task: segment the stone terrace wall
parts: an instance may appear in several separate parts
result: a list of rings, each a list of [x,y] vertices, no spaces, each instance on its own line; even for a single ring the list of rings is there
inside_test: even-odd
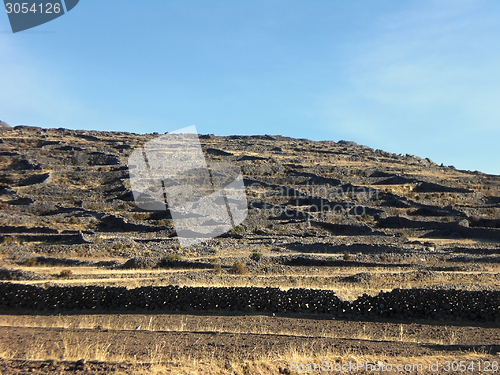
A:
[[[177,286],[128,288],[122,287],[78,286],[59,287],[55,286],[46,288],[22,284],[0,283],[0,311],[7,312],[18,310],[53,312],[90,311],[94,312],[153,311],[221,311],[291,313],[307,313],[324,314],[340,318],[353,318],[357,317],[365,319],[386,318],[407,320],[420,319],[489,322],[500,322],[500,291],[477,291],[414,289],[398,289],[373,296],[363,295],[353,302],[343,301],[331,290],[305,289],[296,289],[282,290],[278,288],[240,287],[181,287]]]

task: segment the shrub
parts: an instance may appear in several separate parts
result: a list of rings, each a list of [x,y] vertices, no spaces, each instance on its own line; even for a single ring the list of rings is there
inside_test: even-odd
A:
[[[232,265],[232,269],[233,273],[241,275],[244,275],[248,274],[248,269],[245,263],[240,262],[236,262]]]
[[[70,224],[76,225],[81,223],[80,222],[78,218],[74,216],[73,216],[69,219],[68,223],[69,221],[69,225]]]
[[[151,214],[148,212],[134,212],[132,215],[132,219],[134,220],[138,220],[138,221],[142,220],[146,220],[150,218]]]
[[[59,275],[59,278],[72,278],[74,275],[72,271],[70,270],[62,270]]]
[[[251,259],[255,261],[259,261],[262,257],[264,255],[260,252],[253,252],[250,256]]]
[[[222,267],[220,263],[215,263],[214,266],[214,273],[218,274],[218,275],[222,273]]]
[[[351,261],[355,259],[353,255],[346,253],[345,253],[343,257],[343,259],[347,261]]]
[[[498,211],[499,210],[495,207],[491,207],[493,208],[488,208],[486,211],[487,215],[489,215],[496,216]]]
[[[156,220],[156,225],[159,226],[166,226],[171,227],[175,224],[173,224],[173,220],[169,219],[158,219],[160,220]]]
[[[110,247],[114,250],[122,250],[128,248],[135,248],[135,243],[133,242],[129,243],[121,242],[116,242]]]
[[[44,216],[49,214],[55,211],[56,209],[54,205],[47,203],[36,203],[31,206],[29,210],[33,215],[38,216]]]
[[[1,238],[1,243],[5,244],[9,244],[15,241],[14,240],[13,238],[9,236],[6,236]]]
[[[25,266],[31,267],[39,265],[39,261],[37,257],[34,257],[27,259],[24,263]]]
[[[245,231],[244,227],[240,225],[239,225],[235,227],[230,231],[230,232],[234,234],[240,233],[244,233]]]
[[[182,262],[182,256],[178,254],[168,254],[168,255],[164,257],[157,263],[156,267],[159,268],[166,268],[177,267],[181,266],[181,265],[186,262]]]
[[[182,260],[182,256],[179,254],[169,254],[163,259],[168,262],[169,261]]]

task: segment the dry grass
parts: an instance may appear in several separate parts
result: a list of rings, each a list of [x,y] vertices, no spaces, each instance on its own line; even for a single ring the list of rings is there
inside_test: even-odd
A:
[[[248,317],[203,316],[191,315],[148,315],[124,314],[122,315],[80,315],[76,316],[68,315],[46,316],[14,315],[0,315],[0,326],[9,327],[54,328],[66,330],[76,330],[111,331],[116,332],[125,331],[178,332],[251,334],[262,335],[288,336],[309,338],[314,337],[322,338],[355,339],[371,341],[386,341],[420,343],[444,345],[454,345],[457,341],[457,328],[451,327],[436,328],[434,336],[430,337],[420,333],[410,324],[387,323],[382,325],[375,323],[361,322],[351,323],[352,327],[347,331],[343,328],[343,332],[349,332],[347,336],[334,328],[344,326],[342,322],[330,321],[323,325],[319,325],[312,331],[310,326],[302,328],[295,325],[288,325],[294,318],[280,318],[281,324],[276,326],[276,319],[265,315]]]
[[[4,347],[0,354],[0,358],[9,359],[65,361],[84,358],[88,361],[111,362],[122,362],[137,365],[137,374],[201,374],[243,374],[247,375],[270,374],[279,374],[279,368],[290,368],[294,364],[331,362],[339,364],[362,361],[372,363],[380,362],[395,364],[424,364],[424,370],[428,363],[451,359],[443,356],[396,357],[388,355],[372,355],[353,351],[347,348],[336,348],[320,344],[313,347],[309,344],[297,342],[289,345],[273,354],[265,353],[258,351],[249,358],[237,352],[228,352],[222,356],[214,350],[201,351],[194,349],[188,352],[178,353],[172,348],[181,343],[162,341],[149,345],[142,354],[129,356],[120,353],[125,353],[125,347],[100,338],[92,339],[83,338],[72,332],[62,332],[58,340],[48,343],[39,337],[34,337],[29,346],[24,348],[22,352],[15,353]],[[483,353],[465,353],[452,360],[479,360],[492,359]],[[412,375],[418,372],[404,372]]]
[[[4,353],[0,353],[1,358],[22,359],[29,361],[47,360],[66,361],[74,361],[83,358],[87,360],[107,362],[117,362],[127,360],[122,356],[110,356],[109,350],[112,345],[105,341],[93,340],[86,338],[72,332],[61,332],[59,340],[49,343],[41,337],[34,337],[29,346],[23,349],[23,353],[19,355]]]

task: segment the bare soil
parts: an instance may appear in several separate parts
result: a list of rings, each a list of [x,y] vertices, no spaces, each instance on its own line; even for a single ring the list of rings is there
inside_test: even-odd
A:
[[[58,371],[62,373],[75,371],[75,361],[64,361],[78,353],[94,354],[100,361],[87,363],[85,369],[76,373],[119,373],[130,374],[153,371],[169,374],[184,373],[198,373],[189,368],[189,364],[200,363],[206,374],[213,370],[224,371],[220,366],[230,367],[230,363],[266,363],[271,366],[266,373],[272,374],[290,368],[290,361],[310,357],[340,363],[350,360],[378,360],[400,364],[402,360],[415,361],[419,358],[448,360],[465,359],[498,361],[500,348],[500,329],[494,326],[457,326],[419,323],[403,324],[384,322],[353,322],[311,318],[260,316],[153,315],[83,315],[49,316],[1,315],[0,346],[16,354],[11,357],[18,360],[0,362],[1,374],[17,374],[23,371],[42,374]],[[38,356],[49,358],[51,362],[39,361]],[[232,370],[212,373],[239,373]],[[41,324],[47,327],[34,327]]]

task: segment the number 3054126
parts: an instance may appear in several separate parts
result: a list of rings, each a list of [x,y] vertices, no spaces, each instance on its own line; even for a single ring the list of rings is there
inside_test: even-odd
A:
[[[61,12],[61,8],[60,3],[40,3],[38,4],[34,3],[30,5],[29,3],[5,3],[7,13],[25,13],[23,14],[30,13],[56,13],[56,14]]]

